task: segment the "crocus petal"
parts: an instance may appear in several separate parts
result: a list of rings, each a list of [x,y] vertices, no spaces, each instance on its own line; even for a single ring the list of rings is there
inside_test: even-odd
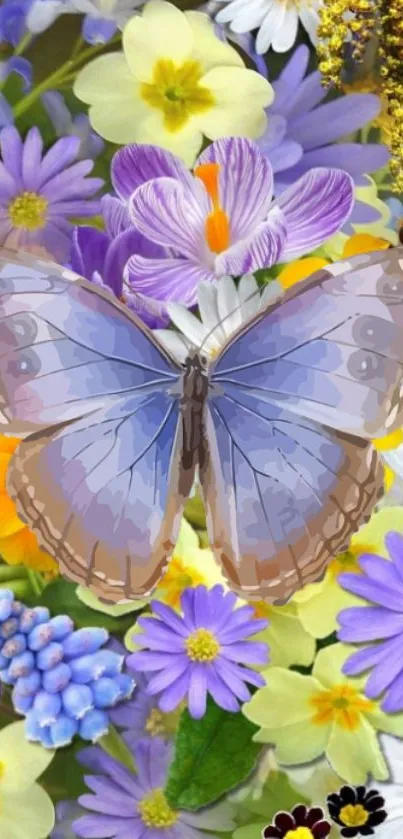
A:
[[[216,275],[221,276],[228,274],[237,276],[258,270],[265,267],[270,267],[276,263],[283,254],[288,233],[288,229],[282,212],[275,208],[270,213],[267,221],[259,225],[253,234],[247,239],[242,240],[217,257],[215,265]]]
[[[111,179],[115,190],[122,199],[128,199],[139,186],[158,177],[168,177],[176,179],[185,184],[192,191],[194,180],[189,171],[179,158],[158,146],[131,144],[119,150],[113,157],[111,168]]]
[[[112,239],[131,226],[131,222],[128,212],[127,205],[111,195],[106,195],[101,198],[101,208],[107,232]]]
[[[199,158],[196,165],[207,163],[216,163],[219,167],[219,192],[220,202],[230,221],[232,238],[236,241],[240,238],[245,239],[253,232],[257,225],[264,220],[270,207],[273,187],[272,167],[268,159],[264,157],[256,144],[250,140],[240,137],[228,137],[216,141],[207,148]]]
[[[73,235],[71,258],[71,266],[73,271],[87,279],[91,280],[92,274],[96,271],[102,275],[104,263],[109,244],[109,240],[106,234],[96,229],[89,226],[80,226],[75,228]]]
[[[195,200],[192,194],[179,182],[171,178],[164,177],[155,179],[140,186],[132,196],[129,203],[129,212],[133,223],[147,238],[165,247],[170,247],[183,256],[199,261],[207,249],[204,233],[205,217],[208,211],[207,206],[207,195],[200,183],[200,203]],[[203,206],[203,192],[205,197]]]
[[[180,302],[187,306],[193,306],[197,301],[197,289],[200,282],[210,282],[215,280],[215,275],[206,269],[187,260],[178,258],[148,259],[138,255],[129,258],[125,272],[127,279],[133,290],[154,298],[167,301],[175,301]]]
[[[163,256],[163,249],[143,237],[141,233],[132,226],[114,238],[109,248],[105,259],[104,272],[104,277],[108,285],[119,298],[122,294],[123,290],[123,279],[125,267],[128,261],[133,254],[141,255],[151,258],[158,258]]]
[[[285,217],[287,232],[287,241],[282,256],[282,260],[291,261],[306,253],[315,249],[338,231],[350,215],[354,199],[353,182],[349,175],[339,170],[325,169],[314,169],[309,172],[295,184],[284,192],[275,202],[275,206],[280,207]]]

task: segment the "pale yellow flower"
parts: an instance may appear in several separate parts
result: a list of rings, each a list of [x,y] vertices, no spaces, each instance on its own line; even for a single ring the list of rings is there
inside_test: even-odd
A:
[[[312,663],[315,653],[316,645],[313,637],[303,625],[299,617],[296,604],[290,603],[283,606],[273,606],[261,601],[249,603],[255,607],[255,614],[257,618],[266,618],[269,622],[268,628],[254,636],[252,640],[267,643],[270,650],[270,661],[272,665],[280,664],[286,667],[294,665],[308,666]]]
[[[266,123],[264,108],[272,102],[274,95],[271,85],[257,72],[247,69],[237,51],[215,35],[213,24],[207,15],[194,11],[184,13],[164,0],[153,0],[145,5],[142,16],[134,16],[127,24],[123,33],[123,50],[98,57],[82,69],[75,82],[74,91],[79,99],[89,104],[89,115],[92,126],[102,137],[116,144],[149,143],[161,146],[180,156],[189,166],[193,163],[205,136],[212,140],[233,135],[257,138],[263,133]]]
[[[260,729],[254,737],[255,741],[275,745],[277,762],[284,765],[297,765],[307,763],[325,754],[333,769],[344,779],[353,784],[365,784],[368,774],[379,780],[388,778],[388,768],[377,740],[377,731],[403,736],[403,713],[388,715],[381,711],[379,704],[367,698],[364,694],[365,678],[349,678],[343,674],[342,669],[351,652],[350,648],[342,644],[335,644],[318,651],[311,676],[307,676],[279,667],[270,667],[263,671],[267,686],[258,690],[249,702],[243,706],[243,713]]]
[[[322,581],[308,585],[295,594],[292,601],[295,605],[297,614],[304,628],[315,638],[325,638],[338,629],[337,616],[341,610],[348,607],[362,604],[361,599],[343,589],[338,582],[339,574],[346,571],[356,573],[361,573],[358,561],[359,556],[365,553],[373,553],[388,556],[384,541],[387,533],[392,530],[403,532],[403,508],[397,507],[386,507],[372,514],[371,519],[358,530],[352,537],[348,551],[332,560]]]
[[[47,839],[54,825],[55,818],[53,804],[49,796],[36,781],[52,761],[55,753],[39,745],[28,742],[24,732],[24,722],[20,721],[7,726],[0,731],[0,836],[4,839]]]

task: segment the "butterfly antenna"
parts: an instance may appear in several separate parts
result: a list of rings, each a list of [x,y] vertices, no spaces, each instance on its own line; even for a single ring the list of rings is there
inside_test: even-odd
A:
[[[206,343],[215,331],[228,319],[241,310],[243,306],[249,302],[257,296],[262,296],[265,290],[271,286],[276,281],[271,281],[264,287],[263,291],[260,287],[258,287],[232,309],[223,316],[209,331],[198,348],[198,352],[201,353]],[[276,294],[273,288],[273,300],[270,299],[265,301],[265,305],[271,305],[281,294],[278,289],[278,285],[276,282]]]

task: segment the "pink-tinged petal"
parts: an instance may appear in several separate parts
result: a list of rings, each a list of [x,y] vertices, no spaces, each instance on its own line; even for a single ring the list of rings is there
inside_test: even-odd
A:
[[[186,259],[176,258],[149,259],[137,254],[129,259],[125,271],[125,278],[134,292],[142,293],[148,297],[155,298],[160,300],[181,302],[186,306],[193,306],[197,301],[197,289],[200,282],[211,282],[216,279],[214,273],[205,268]]]
[[[129,212],[133,223],[145,237],[160,245],[173,248],[175,252],[196,261],[202,261],[208,250],[205,238],[205,217],[207,213],[203,211],[202,203],[198,203],[190,191],[185,188],[183,184],[171,178],[164,177],[147,182],[138,188],[129,201]]]
[[[207,163],[216,163],[220,166],[218,179],[220,203],[230,219],[231,232],[232,240],[244,239],[252,233],[258,224],[264,220],[269,210],[272,198],[273,186],[272,168],[269,160],[262,153],[256,143],[248,139],[239,137],[227,137],[212,143],[199,157],[195,167]]]
[[[111,179],[115,190],[122,199],[128,199],[137,188],[143,184],[156,178],[167,177],[176,179],[183,183],[192,190],[193,186],[193,177],[180,159],[170,152],[156,146],[132,144],[119,150],[113,157],[111,168]]]
[[[25,191],[35,192],[39,185],[40,179],[39,175],[42,157],[43,143],[41,135],[38,129],[35,127],[28,132],[24,145],[22,156],[22,177]]]
[[[352,210],[354,199],[353,181],[347,173],[337,169],[316,168],[307,173],[277,199],[275,206],[280,207],[285,217],[287,240],[282,256],[283,261],[292,260],[315,249],[337,232],[347,220]]]
[[[276,208],[269,213],[268,221],[259,224],[254,233],[247,238],[240,241],[216,258],[215,269],[218,277],[228,274],[235,276],[241,275],[274,265],[282,256],[287,237],[287,229],[283,213]]]

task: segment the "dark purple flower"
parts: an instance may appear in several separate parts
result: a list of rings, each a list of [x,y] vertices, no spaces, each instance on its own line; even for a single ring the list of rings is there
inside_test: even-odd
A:
[[[83,815],[72,823],[73,835],[87,839],[94,837],[101,839],[214,839],[216,832],[230,832],[236,827],[232,817],[233,808],[225,802],[200,810],[196,813],[171,809],[163,791],[172,754],[172,747],[160,739],[140,741],[133,750],[133,755],[136,774],[97,747],[85,749],[78,756],[79,761],[93,773],[85,776],[85,782],[91,793],[80,796],[79,801]],[[64,822],[65,830],[69,826]]]
[[[100,208],[99,201],[93,197],[103,184],[101,179],[87,177],[93,167],[93,160],[76,161],[79,144],[78,137],[67,137],[60,139],[43,155],[43,144],[40,132],[36,127],[30,129],[24,142],[15,127],[9,126],[0,131],[1,160],[0,165],[0,246],[26,250],[55,258],[59,263],[68,260],[73,230],[70,218],[96,215]]]
[[[326,839],[330,832],[331,828],[330,822],[325,819],[324,811],[319,807],[313,807],[309,808],[303,804],[298,804],[290,812],[280,811],[275,815],[270,825],[265,828],[262,833],[262,839],[284,839],[295,835],[296,839],[300,834],[302,839],[304,837],[312,839]]]
[[[270,162],[261,153],[255,143],[244,138],[224,138],[211,144],[197,159],[193,176],[178,157],[165,150],[150,145],[130,145],[118,151],[112,162],[112,177],[115,189],[121,200],[128,202],[130,216],[134,226],[161,251],[153,258],[136,253],[127,265],[127,275],[133,290],[152,298],[181,302],[188,307],[195,304],[199,282],[214,281],[227,274],[237,276],[295,258],[317,247],[338,231],[350,214],[353,198],[353,188],[350,176],[338,170],[321,168],[312,170],[282,194],[276,202],[272,200],[273,179]]]
[[[244,665],[261,665],[267,663],[268,649],[266,644],[245,640],[267,627],[267,620],[255,620],[253,607],[247,606],[236,608],[236,595],[224,592],[223,586],[218,585],[209,590],[203,585],[184,590],[181,599],[182,616],[168,606],[158,601],[152,601],[153,617],[139,618],[138,623],[143,630],[143,635],[136,635],[136,643],[145,649],[128,657],[128,665],[138,671],[152,674],[147,686],[148,694],[159,696],[159,708],[166,712],[173,711],[186,696],[190,714],[195,718],[201,718],[206,710],[207,694],[211,695],[216,704],[229,711],[235,712],[239,710],[239,703],[248,701],[250,694],[246,682],[259,687],[264,685],[263,676]]]
[[[341,827],[341,836],[351,839],[360,835],[367,836],[377,834],[376,828],[386,820],[387,814],[384,808],[385,800],[380,794],[378,790],[369,790],[364,786],[354,787],[345,785],[341,788],[339,793],[332,793],[327,798],[327,805],[332,820]]]
[[[365,554],[359,558],[359,564],[364,574],[343,573],[338,579],[342,587],[369,602],[371,605],[348,608],[339,613],[338,618],[341,627],[338,634],[340,641],[365,645],[351,656],[344,667],[344,672],[351,677],[371,670],[366,686],[366,695],[373,700],[384,694],[382,708],[387,713],[394,713],[403,710],[403,538],[400,534],[392,532],[386,536],[385,541],[391,561],[377,555]]]
[[[371,94],[348,94],[326,102],[328,90],[323,86],[319,70],[305,76],[309,59],[309,49],[303,45],[294,52],[278,78],[272,83],[275,93],[273,104],[267,109],[268,123],[265,133],[257,142],[261,151],[270,160],[274,175],[274,192],[276,196],[308,172],[317,167],[333,167],[342,169],[350,174],[356,186],[367,186],[364,175],[374,172],[386,164],[389,156],[385,145],[372,143],[340,142],[344,138],[370,123],[380,113],[381,105],[379,97]],[[343,229],[349,235],[353,232],[352,223],[363,224],[377,221],[380,217],[376,209],[356,200],[352,213]]]

